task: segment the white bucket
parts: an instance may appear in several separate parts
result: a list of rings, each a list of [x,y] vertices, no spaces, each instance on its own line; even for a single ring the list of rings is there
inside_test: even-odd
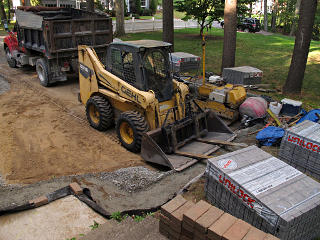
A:
[[[283,105],[277,102],[270,102],[269,107],[269,108],[274,114],[278,116],[281,110],[282,106]]]

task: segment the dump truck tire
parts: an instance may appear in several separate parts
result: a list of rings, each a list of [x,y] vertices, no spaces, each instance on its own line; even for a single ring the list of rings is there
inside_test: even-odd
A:
[[[93,96],[87,101],[86,106],[86,115],[89,122],[92,127],[100,131],[104,131],[110,128],[114,122],[113,111],[112,105],[110,104],[108,100],[100,96]]]
[[[47,62],[44,58],[41,58],[36,61],[36,70],[38,77],[40,81],[40,84],[45,87],[49,87],[50,86],[50,82],[49,69]]]
[[[17,64],[16,60],[13,58],[12,57],[11,53],[8,47],[6,47],[5,50],[7,62],[9,66],[9,67],[14,68],[16,68]]]
[[[124,147],[130,151],[135,152],[140,152],[141,148],[141,142],[143,134],[149,130],[148,125],[143,115],[142,116],[139,112],[133,111],[128,111],[120,114],[118,121],[116,126],[117,134],[121,143]]]

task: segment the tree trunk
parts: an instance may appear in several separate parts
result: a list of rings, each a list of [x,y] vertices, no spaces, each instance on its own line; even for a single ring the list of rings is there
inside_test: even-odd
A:
[[[3,0],[0,0],[0,14],[2,22],[3,25],[4,21],[7,21],[7,18],[4,7]]]
[[[272,17],[271,26],[272,32],[276,32],[276,24],[278,12],[278,0],[274,0],[272,13]]]
[[[168,42],[172,44],[172,52],[174,48],[174,28],[173,9],[173,0],[162,0],[163,12],[163,29],[162,38],[164,42]]]
[[[302,85],[306,66],[309,50],[316,10],[317,8],[317,0],[302,0],[300,8],[300,15],[298,23],[298,30],[296,34],[295,44],[294,48],[290,67],[287,79],[283,87],[283,94],[300,94],[301,92]]]
[[[121,36],[125,35],[124,20],[124,1],[122,0],[115,0],[115,4],[116,18],[116,29],[115,34],[117,37],[121,37]]]
[[[10,13],[11,7],[10,0],[7,0],[8,12],[8,23],[10,23],[11,16]]]
[[[252,16],[253,5],[251,1],[250,5],[249,14],[250,19]]]
[[[296,19],[299,13],[300,6],[301,4],[301,0],[297,0],[296,3],[295,7],[295,11],[293,20],[290,33],[289,35],[292,36],[295,34],[296,28]]]
[[[94,0],[87,0],[87,11],[94,12]]]
[[[223,52],[222,61],[221,72],[222,72],[224,68],[230,67],[234,67],[235,65],[236,40],[237,26],[237,13],[236,9],[237,5],[237,0],[225,0],[224,17],[224,37]]]
[[[266,31],[267,33],[268,29],[268,11],[267,0],[264,0],[264,31]]]

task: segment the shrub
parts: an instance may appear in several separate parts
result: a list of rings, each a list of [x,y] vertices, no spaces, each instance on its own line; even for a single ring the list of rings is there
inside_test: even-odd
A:
[[[156,13],[157,7],[157,0],[151,0],[149,10],[151,10],[152,15]]]

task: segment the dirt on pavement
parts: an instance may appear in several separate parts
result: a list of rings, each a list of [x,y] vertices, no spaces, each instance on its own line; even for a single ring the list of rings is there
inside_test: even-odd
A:
[[[0,96],[0,170],[2,177],[9,183],[32,183],[58,176],[99,172],[112,171],[120,168],[139,165],[144,165],[144,163],[139,155],[129,152],[104,134],[91,128],[88,123],[75,115],[66,113],[63,109],[48,96],[29,86],[23,81],[19,80],[20,70],[12,70],[10,74],[16,74],[16,80],[10,81],[11,89]],[[84,107],[75,99],[73,105],[78,105],[84,113]]]
[[[164,240],[168,239],[159,233],[159,220],[154,217],[150,216],[139,222],[134,221],[133,219],[129,217],[126,219],[119,223],[113,220],[109,221],[106,223],[101,225],[96,229],[91,231],[84,236],[79,239],[81,240],[107,240],[111,239],[124,240],[130,239],[131,240],[152,240],[150,239],[159,240]]]

